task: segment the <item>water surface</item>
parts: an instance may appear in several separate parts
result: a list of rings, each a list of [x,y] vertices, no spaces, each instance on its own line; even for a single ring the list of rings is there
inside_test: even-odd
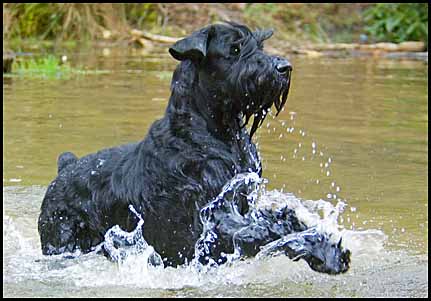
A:
[[[80,156],[108,147],[143,139],[152,122],[163,115],[169,95],[170,78],[176,62],[165,53],[143,56],[133,50],[105,51],[96,49],[92,53],[69,54],[72,64],[83,64],[90,69],[110,70],[108,74],[77,76],[68,79],[4,78],[3,89],[3,296],[278,296],[427,296],[428,278],[428,78],[427,65],[417,61],[378,60],[370,58],[335,59],[292,57],[294,71],[291,92],[285,110],[275,119],[268,117],[256,136],[263,162],[264,175],[268,180],[267,191],[293,192],[300,199],[324,200],[335,204],[341,199],[348,205],[338,221],[345,229],[370,237],[350,240],[356,250],[349,273],[333,277],[316,273],[308,268],[304,262],[293,262],[283,256],[260,261],[252,259],[219,269],[211,275],[200,275],[185,267],[177,269],[145,270],[138,264],[118,267],[102,257],[91,255],[72,260],[41,256],[37,225],[40,205],[47,185],[55,176],[57,155],[65,151],[71,151]]]

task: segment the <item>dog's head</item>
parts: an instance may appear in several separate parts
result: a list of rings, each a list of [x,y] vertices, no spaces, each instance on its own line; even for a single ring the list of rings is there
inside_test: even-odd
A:
[[[262,123],[274,103],[278,115],[287,100],[291,79],[292,66],[287,59],[266,54],[263,50],[263,42],[272,36],[273,30],[252,31],[244,25],[229,22],[225,24],[217,24],[206,27],[175,43],[169,50],[170,54],[176,59],[182,61],[189,60],[196,66],[198,74],[198,80],[204,82],[211,96],[223,110],[231,112],[241,117],[242,125],[246,125],[252,116],[254,117],[250,133],[250,138]]]

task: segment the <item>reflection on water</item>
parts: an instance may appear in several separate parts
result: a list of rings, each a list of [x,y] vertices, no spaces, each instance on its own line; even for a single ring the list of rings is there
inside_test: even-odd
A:
[[[335,205],[341,200],[347,204],[338,221],[356,254],[352,259],[352,268],[347,274],[333,277],[312,272],[305,262],[293,262],[284,257],[240,262],[215,270],[213,275],[196,274],[187,268],[158,270],[144,269],[142,265],[116,266],[102,257],[89,255],[78,259],[47,258],[41,255],[37,224],[40,205],[46,186],[55,177],[57,155],[65,151],[71,151],[80,156],[108,147],[142,139],[152,122],[163,115],[169,95],[170,74],[176,63],[166,55],[143,57],[129,53],[112,53],[108,59],[94,54],[76,56],[75,60],[103,70],[116,70],[110,74],[72,78],[68,80],[9,79],[3,83],[3,161],[4,295],[13,296],[116,296],[425,296],[428,284],[427,272],[428,236],[428,129],[427,66],[420,62],[378,61],[371,59],[317,59],[291,58],[295,68],[291,91],[286,108],[276,119],[268,118],[257,133],[257,141],[263,161],[263,177],[270,179],[265,189],[271,193],[291,193],[305,200],[324,200]]]

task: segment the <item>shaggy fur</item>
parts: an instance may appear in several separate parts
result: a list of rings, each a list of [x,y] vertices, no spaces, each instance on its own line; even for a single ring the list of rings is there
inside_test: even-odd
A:
[[[251,31],[243,25],[229,23],[208,26],[175,43],[169,50],[170,54],[181,62],[174,72],[171,85],[171,96],[163,118],[154,122],[144,140],[137,143],[106,149],[79,159],[69,152],[60,155],[58,162],[58,176],[49,186],[43,201],[38,224],[43,254],[57,254],[78,249],[87,253],[103,241],[105,232],[114,225],[119,225],[124,231],[131,231],[136,227],[138,220],[127,208],[131,204],[145,219],[144,231],[145,239],[165,260],[165,265],[175,266],[193,258],[196,244],[203,232],[200,214],[202,209],[219,194],[224,185],[236,175],[249,172],[261,173],[260,160],[251,138],[273,105],[279,113],[286,101],[290,84],[292,67],[286,59],[266,54],[263,50],[263,41],[272,35],[272,31]],[[253,256],[259,251],[259,247],[284,237],[288,234],[307,230],[306,226],[298,221],[293,211],[286,208],[275,211],[263,210],[259,213],[262,218],[261,224],[251,223],[247,202],[239,200],[236,204],[240,218],[223,209],[213,211],[211,216],[218,241],[209,247],[206,257],[212,257],[220,263],[220,254],[233,252],[233,242],[240,243],[243,256]],[[287,255],[294,259],[304,258],[313,269],[323,272],[336,273],[347,271],[349,262],[349,252],[342,249],[340,244],[332,244],[320,234],[302,236],[301,250],[279,240]],[[252,120],[250,135],[244,126]]]

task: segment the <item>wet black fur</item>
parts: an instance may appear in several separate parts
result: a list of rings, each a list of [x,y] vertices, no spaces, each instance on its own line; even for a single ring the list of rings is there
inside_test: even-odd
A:
[[[131,203],[144,218],[144,237],[165,260],[166,265],[177,265],[193,258],[195,245],[203,230],[198,211],[217,196],[224,184],[237,174],[252,171],[262,173],[255,146],[250,139],[272,106],[279,112],[285,103],[290,84],[291,67],[287,60],[263,53],[263,41],[272,35],[272,31],[251,32],[246,26],[231,23],[208,26],[179,41],[169,49],[172,56],[181,61],[174,72],[171,85],[171,96],[163,118],[154,122],[143,141],[102,150],[79,159],[69,152],[60,155],[58,162],[58,176],[49,186],[43,201],[38,224],[43,254],[51,255],[79,249],[83,252],[88,252],[103,241],[106,230],[117,224],[127,231],[133,230],[138,220],[127,208]],[[294,214],[286,209],[285,212],[262,211],[267,222],[264,230],[254,229],[244,237],[244,255],[254,256],[262,245],[292,232],[306,230],[305,226],[298,222]],[[235,224],[230,215],[219,213],[217,222],[223,234],[217,251],[232,252],[232,235],[247,219]],[[332,270],[343,271],[341,263],[336,263]],[[244,126],[252,119],[250,135]],[[282,226],[273,224],[282,219]],[[334,252],[341,253],[341,247]],[[248,209],[243,207],[244,214]]]

